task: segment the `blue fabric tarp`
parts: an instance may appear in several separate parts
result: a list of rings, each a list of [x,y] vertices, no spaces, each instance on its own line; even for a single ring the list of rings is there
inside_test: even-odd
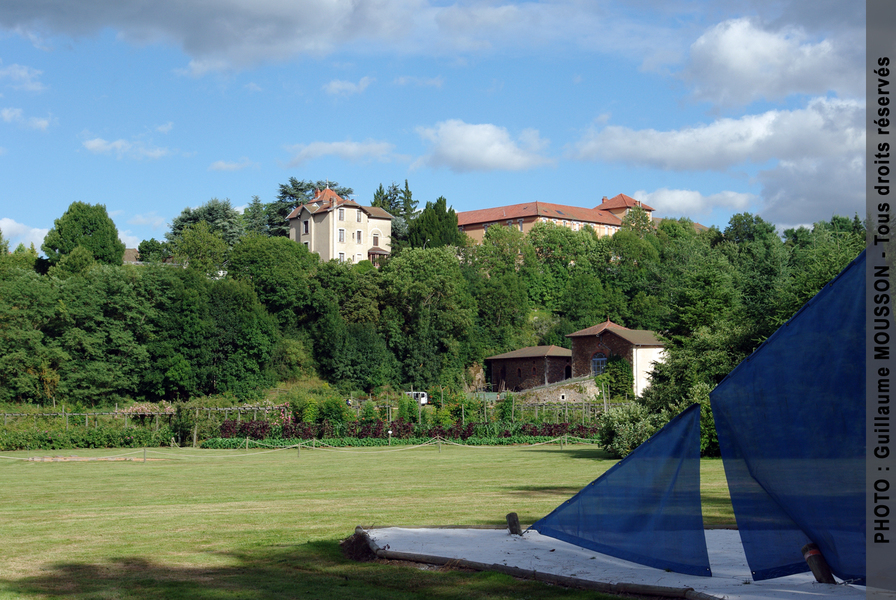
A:
[[[695,404],[676,417],[647,441],[597,479],[530,528],[542,534],[608,555],[645,565],[691,575],[711,576],[703,526],[700,498],[700,406]]]
[[[835,576],[864,584],[865,560],[865,266],[864,252],[723,380],[711,394],[711,403],[734,511],[748,563],[755,581],[809,571],[800,549],[810,541],[817,544]]]

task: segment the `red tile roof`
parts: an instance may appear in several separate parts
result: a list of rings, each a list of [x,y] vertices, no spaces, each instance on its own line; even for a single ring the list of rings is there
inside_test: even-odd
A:
[[[651,212],[655,210],[655,209],[635,199],[624,194],[619,194],[610,199],[603,198],[603,201],[596,209],[606,210],[624,208],[630,208],[635,206],[639,206],[645,210]]]
[[[323,211],[329,211],[339,206],[348,206],[357,207],[361,206],[351,199],[344,199],[329,188],[322,190],[315,190],[314,198],[308,203],[297,206],[288,216],[286,220],[298,218],[303,208],[305,208],[313,214]]]
[[[458,225],[463,226],[504,221],[530,217],[544,217],[558,220],[566,220],[620,226],[621,222],[619,218],[604,210],[593,209],[535,201],[515,205],[461,212],[457,213]]]

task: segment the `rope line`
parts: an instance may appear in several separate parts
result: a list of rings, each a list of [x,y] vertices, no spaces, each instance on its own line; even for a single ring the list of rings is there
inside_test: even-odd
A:
[[[374,454],[413,450],[440,444],[471,449],[492,449],[525,450],[541,446],[573,442],[578,443],[596,444],[600,441],[570,436],[565,438],[561,436],[546,441],[529,444],[491,445],[468,445],[436,436],[420,444],[391,447],[377,446],[357,447],[353,446],[345,447],[334,446],[318,440],[307,441],[286,446],[275,446],[258,441],[249,441],[250,446],[261,446],[268,449],[259,449],[253,452],[249,451],[234,455],[233,450],[244,450],[243,447],[228,449],[206,449],[173,447],[164,449],[156,448],[147,448],[121,454],[93,457],[82,457],[89,459],[111,459],[137,455],[143,452],[176,460],[255,457],[295,449],[321,450],[325,452]],[[0,459],[27,461],[34,461],[35,457],[20,457],[0,455]],[[56,458],[83,458],[78,456],[63,457]]]

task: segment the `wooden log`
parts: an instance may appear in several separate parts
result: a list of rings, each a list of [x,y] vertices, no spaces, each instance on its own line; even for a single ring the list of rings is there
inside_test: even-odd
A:
[[[816,579],[818,583],[837,584],[824,557],[816,544],[811,542],[802,547],[801,552]]]
[[[506,519],[508,526],[509,531],[511,535],[515,535],[522,536],[522,531],[518,516],[516,512],[511,512],[506,515]]]

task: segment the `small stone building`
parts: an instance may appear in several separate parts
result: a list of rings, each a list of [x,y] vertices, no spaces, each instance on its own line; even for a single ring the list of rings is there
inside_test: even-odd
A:
[[[572,376],[572,355],[571,350],[552,345],[528,347],[486,358],[491,367],[491,380],[494,391],[516,391],[562,381]]]
[[[614,355],[622,356],[632,367],[634,382],[634,394],[639,397],[649,384],[649,375],[653,368],[653,363],[662,361],[664,354],[663,343],[657,339],[652,331],[629,329],[608,321],[567,335],[572,341],[572,377],[578,377],[601,374],[606,366],[607,359]]]

